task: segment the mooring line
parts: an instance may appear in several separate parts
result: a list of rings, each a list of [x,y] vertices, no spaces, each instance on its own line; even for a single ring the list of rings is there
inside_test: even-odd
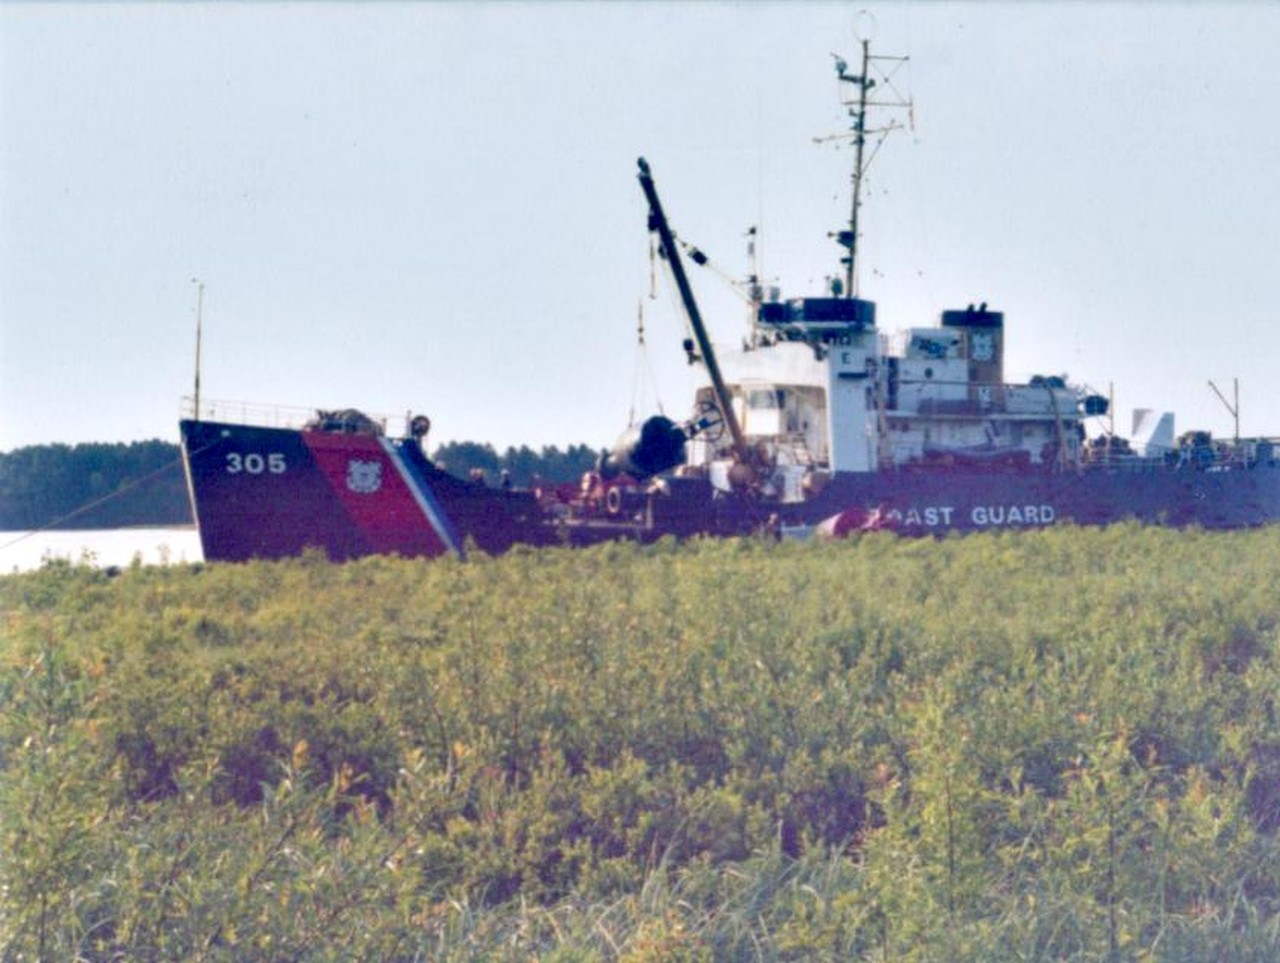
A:
[[[0,545],[0,552],[29,538],[54,528],[107,502],[124,494],[183,463],[183,456],[173,460],[145,475],[128,482],[122,487],[80,506],[68,513],[41,526],[32,529],[5,543]],[[222,441],[219,439],[194,452],[190,457],[194,458],[210,448],[214,447]]]

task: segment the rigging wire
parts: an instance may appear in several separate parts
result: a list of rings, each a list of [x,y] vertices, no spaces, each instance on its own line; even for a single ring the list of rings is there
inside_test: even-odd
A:
[[[637,318],[637,358],[631,397],[631,406],[628,418],[628,426],[636,425],[637,409],[646,402],[643,392],[646,384],[652,387],[655,403],[658,413],[665,416],[665,412],[660,395],[657,389],[657,380],[645,336],[644,311],[644,302],[642,298],[638,303]],[[655,290],[650,298],[656,298]]]
[[[144,475],[132,480],[115,490],[80,506],[70,512],[19,535],[15,538],[0,545],[0,550],[7,549],[29,538],[50,530],[101,505],[125,494],[182,464],[181,456]],[[193,459],[207,450],[221,443],[220,439],[193,452],[190,457]]]
[[[636,425],[637,413],[647,402],[646,386],[652,391],[654,405],[658,413],[665,416],[665,407],[663,403],[656,374],[646,338],[644,307],[645,298],[640,298],[637,304],[637,349],[631,396],[631,404],[628,417],[628,426]],[[649,241],[649,287],[646,298],[651,301],[658,300],[659,278],[657,263],[660,256],[657,241],[651,233]],[[674,293],[668,287],[668,294],[675,303]]]
[[[746,303],[751,303],[751,296],[745,284],[720,267],[714,262],[700,249],[677,236],[676,239],[690,259],[696,265],[706,268],[727,284],[732,291]]]

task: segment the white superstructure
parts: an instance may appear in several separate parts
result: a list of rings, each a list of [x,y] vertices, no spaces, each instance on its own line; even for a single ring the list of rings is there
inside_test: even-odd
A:
[[[735,414],[756,462],[772,475],[769,483],[785,501],[804,499],[832,473],[939,468],[957,464],[1058,469],[1080,464],[1084,451],[1084,417],[1105,411],[1105,400],[1070,387],[1059,377],[1034,378],[1030,384],[1008,384],[1003,379],[1004,316],[983,306],[944,312],[938,327],[908,329],[892,348],[876,329],[873,303],[849,298],[813,298],[758,305],[754,335],[740,350],[717,352]],[[700,437],[691,444],[689,464],[693,470],[704,470],[727,485],[733,456],[727,439]],[[697,401],[701,406],[713,400],[710,383],[699,390]]]

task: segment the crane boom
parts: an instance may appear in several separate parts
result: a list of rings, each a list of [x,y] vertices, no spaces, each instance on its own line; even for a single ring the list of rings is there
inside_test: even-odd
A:
[[[735,460],[744,465],[748,462],[747,447],[743,433],[733,408],[730,395],[722,377],[716,357],[686,275],[673,234],[667,221],[659,199],[649,165],[644,158],[638,158],[638,178],[650,207],[649,229],[656,231],[677,286],[695,338],[700,355],[708,371],[716,401],[730,434]]]

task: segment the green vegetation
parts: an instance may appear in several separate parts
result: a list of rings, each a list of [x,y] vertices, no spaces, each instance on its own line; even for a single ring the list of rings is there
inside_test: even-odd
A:
[[[49,527],[76,528],[106,528],[145,525],[179,525],[193,522],[178,445],[156,440],[126,444],[32,445],[0,454],[0,530],[18,531]],[[536,479],[547,482],[576,482],[595,462],[596,452],[584,445],[572,445],[563,453],[553,445],[536,451],[526,446],[510,447],[500,455],[491,445],[468,442],[449,442],[435,450],[434,459],[462,478],[477,468],[496,480],[502,471],[508,472],[514,485],[528,486]]]
[[[316,556],[283,563],[128,569],[117,577],[70,564],[0,579],[0,958],[253,960],[1274,960],[1280,953],[1280,530],[1216,534],[1121,527],[920,540],[873,535],[845,543],[802,545],[749,540],[514,553],[465,563],[376,558],[335,566]]]
[[[467,477],[474,470],[482,471],[491,479],[497,479],[502,472],[508,473],[512,484],[521,487],[531,487],[540,482],[559,483],[578,482],[583,474],[594,467],[599,452],[585,445],[570,445],[563,453],[556,446],[544,446],[537,452],[525,444],[518,448],[508,447],[501,455],[492,445],[472,442],[447,442],[434,450],[432,457],[437,464],[459,477]]]

